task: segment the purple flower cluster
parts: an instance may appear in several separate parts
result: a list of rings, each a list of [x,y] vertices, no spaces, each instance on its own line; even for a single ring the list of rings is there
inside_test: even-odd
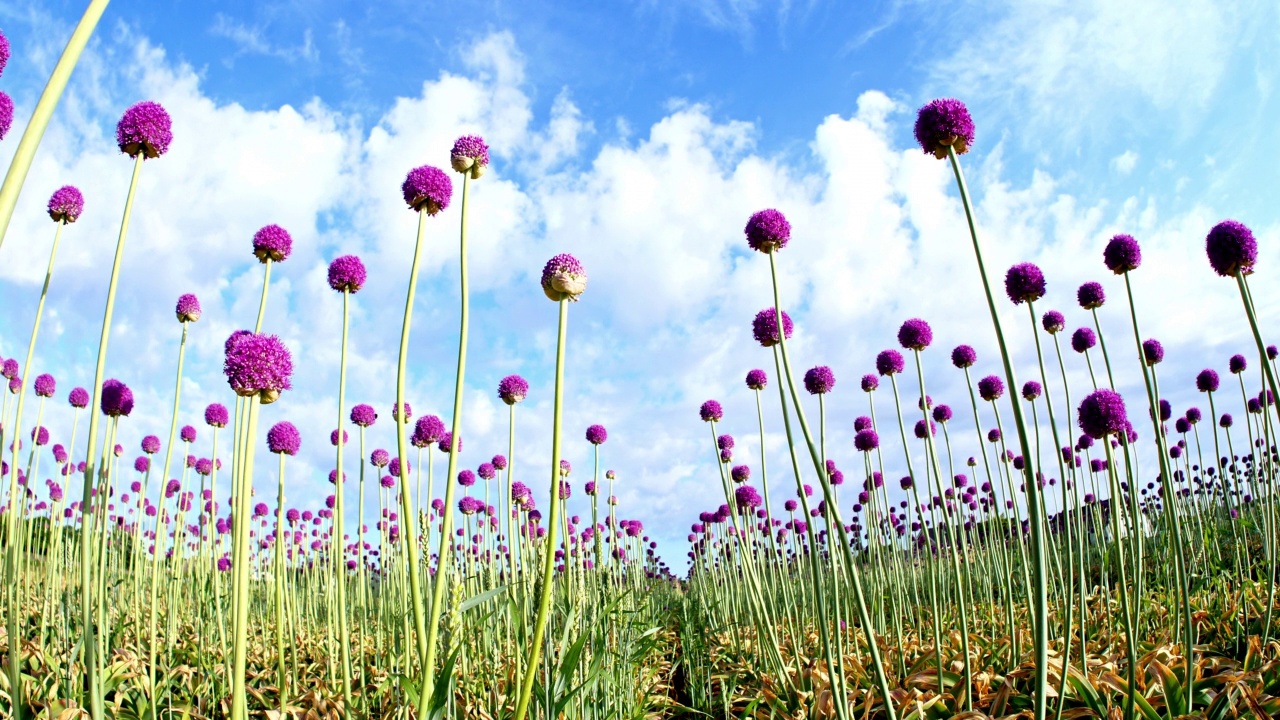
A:
[[[747,372],[745,383],[746,382],[747,387],[753,390],[763,390],[767,385],[768,381],[768,377],[765,371],[761,369],[753,369]]]
[[[1212,227],[1206,238],[1206,251],[1210,264],[1216,273],[1225,277],[1235,277],[1237,273],[1250,274],[1257,259],[1257,243],[1250,229],[1243,224],[1233,220],[1225,220]]]
[[[48,202],[47,209],[50,216],[54,221],[68,224],[75,223],[84,210],[84,199],[80,190],[74,186],[66,185],[55,191]]]
[[[267,435],[267,442],[270,452],[280,454],[295,455],[300,448],[301,436],[295,425],[288,421],[280,421],[270,428]]]
[[[1141,263],[1141,250],[1139,244],[1132,236],[1125,234],[1117,234],[1111,238],[1104,250],[1104,264],[1114,273],[1119,275],[1138,268]]]
[[[448,207],[452,193],[452,182],[446,173],[438,168],[424,165],[411,170],[402,184],[402,192],[404,200],[413,210],[420,212],[424,210],[430,215],[434,216]]]
[[[544,266],[541,276],[541,285],[545,295],[554,302],[565,300],[576,302],[587,287],[587,274],[583,266],[573,255],[562,253],[552,257]]]
[[[789,241],[791,230],[790,224],[783,214],[775,209],[765,209],[752,214],[747,223],[744,230],[748,245],[752,249],[766,254],[785,247]]]
[[[120,150],[132,157],[142,156],[148,159],[154,159],[166,153],[172,140],[172,121],[168,113],[160,104],[150,101],[143,101],[132,106],[126,110],[117,125],[116,136]]]
[[[971,346],[962,344],[953,349],[951,356],[951,361],[956,368],[961,369],[970,367],[975,364],[977,359],[975,350]]]
[[[585,435],[588,442],[594,445],[600,445],[607,441],[608,434],[606,428],[598,424],[593,424],[587,428]]]
[[[34,390],[36,395],[40,397],[49,398],[55,394],[56,388],[56,382],[54,377],[50,374],[45,373],[37,376],[34,383]]]
[[[833,389],[836,382],[833,371],[827,366],[817,366],[808,370],[804,375],[803,380],[806,390],[811,394],[819,395],[827,393]]]
[[[205,420],[208,425],[217,428],[224,428],[228,424],[230,419],[228,409],[223,405],[219,403],[212,403],[205,409]]]
[[[792,320],[785,311],[780,311],[784,336],[780,338],[778,330],[777,313],[773,307],[769,307],[758,312],[752,322],[752,330],[754,339],[763,347],[771,347],[777,344],[783,339],[790,339],[794,328]]]
[[[914,135],[924,152],[940,159],[947,157],[949,146],[958,155],[966,153],[974,141],[975,126],[964,103],[954,98],[943,98],[933,100],[920,108],[914,128]]]
[[[176,302],[175,311],[176,318],[180,323],[197,322],[203,313],[200,304],[195,294],[187,293],[180,296]]]
[[[339,292],[356,293],[363,287],[367,278],[366,268],[360,259],[354,255],[343,255],[334,259],[328,267],[328,282],[331,288]]]
[[[470,173],[473,179],[478,179],[484,172],[490,161],[489,149],[482,137],[475,135],[464,135],[456,140],[451,151],[451,168],[460,173]]]
[[[1082,309],[1091,310],[1103,306],[1106,300],[1105,291],[1100,283],[1091,281],[1082,284],[1077,291],[1077,299],[1079,304]]]
[[[1078,408],[1078,423],[1081,430],[1090,437],[1096,440],[1101,440],[1109,435],[1125,433],[1128,423],[1127,414],[1123,398],[1117,393],[1106,388],[1097,390],[1086,397]]]
[[[1005,287],[1008,296],[1014,304],[1020,304],[1024,302],[1033,302],[1043,297],[1046,291],[1046,282],[1042,271],[1034,263],[1020,263],[1011,267],[1006,274]]]
[[[505,377],[499,382],[497,392],[499,397],[508,405],[513,405],[524,400],[527,395],[529,388],[529,384],[524,378],[519,375],[510,375]]]
[[[132,390],[122,382],[116,379],[108,379],[103,382],[100,406],[103,414],[112,417],[127,417],[131,412],[134,406],[134,398]]]
[[[277,336],[238,331],[227,339],[224,372],[233,391],[243,397],[259,394],[264,405],[278,400],[280,392],[291,388],[291,378],[293,370],[291,353]]]
[[[371,426],[376,422],[377,414],[373,407],[364,403],[353,406],[350,415],[351,422],[359,427],[366,428]]]
[[[415,430],[413,434],[413,442],[415,446],[424,447],[437,442],[446,434],[446,429],[442,420],[434,415],[426,415],[419,418],[415,426]]]
[[[723,419],[723,409],[721,405],[718,401],[712,399],[704,402],[701,406],[699,412],[700,418],[705,422],[717,422]]]
[[[281,262],[287,259],[291,253],[292,245],[292,238],[288,231],[276,224],[271,224],[263,227],[255,233],[252,243],[254,256],[262,263],[270,261]]]
[[[90,402],[90,397],[88,391],[82,387],[77,387],[72,389],[68,396],[68,401],[71,406],[78,409],[82,409],[88,406]]]
[[[875,366],[878,373],[883,376],[892,375],[902,373],[905,368],[905,362],[903,356],[898,351],[891,349],[886,349],[878,354],[875,360]]]
[[[926,321],[918,318],[913,318],[904,322],[900,328],[897,335],[899,343],[906,349],[919,351],[927,348],[932,342],[933,336],[932,329]]]

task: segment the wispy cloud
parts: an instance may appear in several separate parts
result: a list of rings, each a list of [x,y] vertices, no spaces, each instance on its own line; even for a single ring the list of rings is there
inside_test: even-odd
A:
[[[302,41],[296,46],[282,46],[271,43],[265,38],[265,28],[243,23],[219,12],[209,30],[212,35],[232,41],[237,48],[236,53],[227,62],[232,62],[237,57],[248,55],[258,55],[277,58],[292,63],[314,63],[319,61],[319,51],[313,42],[312,33],[309,28],[304,30]]]

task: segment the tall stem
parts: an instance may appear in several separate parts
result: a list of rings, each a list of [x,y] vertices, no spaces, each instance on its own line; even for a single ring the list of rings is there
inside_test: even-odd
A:
[[[334,550],[336,561],[334,568],[334,577],[337,593],[337,611],[340,615],[338,624],[339,630],[342,691],[345,711],[349,713],[353,707],[351,693],[350,641],[346,597],[347,568],[345,559],[343,450],[345,445],[342,426],[345,413],[345,393],[346,357],[349,321],[349,308],[350,292],[343,291],[343,304],[338,399],[338,415],[336,443],[335,498],[334,521]],[[408,473],[402,471],[402,485],[407,479]]]

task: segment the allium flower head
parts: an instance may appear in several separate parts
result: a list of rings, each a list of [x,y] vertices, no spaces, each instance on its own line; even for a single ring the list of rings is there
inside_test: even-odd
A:
[[[84,204],[84,199],[80,190],[74,186],[68,185],[60,188],[54,192],[48,203],[47,209],[50,216],[55,222],[62,222],[68,224],[74,223],[83,212]]]
[[[452,181],[445,172],[436,167],[424,165],[411,170],[402,184],[402,191],[405,202],[414,210],[420,212],[424,210],[430,215],[434,216],[448,207],[452,192]]]
[[[1201,411],[1195,407],[1190,407],[1186,413],[1186,417],[1189,423],[1193,425],[1199,423],[1202,418]]]
[[[920,108],[914,128],[915,137],[925,153],[934,155],[938,160],[947,157],[949,147],[953,149],[957,155],[965,154],[974,141],[975,126],[964,103],[954,98],[942,98],[933,100]]]
[[[1078,425],[1084,433],[1095,440],[1101,440],[1108,436],[1125,432],[1128,422],[1126,409],[1123,399],[1118,393],[1104,388],[1091,393],[1082,401],[1078,411]]]
[[[508,464],[506,456],[498,454],[492,458],[491,462],[495,469],[500,470],[505,470]]]
[[[1040,383],[1036,381],[1029,381],[1024,384],[1022,391],[1023,398],[1029,401],[1033,401],[1040,397],[1042,393],[1042,387]]]
[[[854,440],[854,445],[857,450],[864,452],[869,452],[879,447],[879,437],[875,430],[868,428],[857,431]]]
[[[1216,273],[1225,277],[1234,277],[1237,273],[1250,274],[1257,259],[1257,243],[1250,229],[1241,223],[1233,220],[1225,220],[1212,227],[1206,238],[1206,251],[1210,264]]]
[[[9,59],[11,51],[10,44],[4,33],[0,30],[0,75],[2,75]]]
[[[791,226],[783,214],[775,209],[766,209],[754,213],[749,219],[745,227],[745,232],[748,244],[752,249],[766,254],[785,247],[790,239]]]
[[[1046,282],[1042,272],[1034,263],[1020,263],[1012,266],[1007,272],[1005,280],[1005,288],[1008,296],[1014,304],[1020,304],[1024,302],[1033,302],[1041,298],[1046,292]]]
[[[767,385],[768,381],[768,377],[765,371],[761,369],[751,369],[746,376],[746,383],[747,387],[753,390],[763,390]]]
[[[291,253],[292,245],[292,238],[288,231],[276,224],[271,224],[263,227],[256,232],[252,242],[254,255],[262,264],[269,261],[281,262],[287,259]]]
[[[2,141],[12,127],[13,113],[14,108],[12,98],[6,93],[0,90],[0,139]]]
[[[103,414],[112,417],[127,417],[131,412],[134,406],[134,398],[132,390],[126,385],[117,379],[109,379],[103,382],[100,407]]]
[[[1005,388],[1003,381],[997,375],[989,375],[979,380],[977,385],[980,396],[987,401],[994,401],[998,399],[1003,395]]]
[[[370,461],[375,467],[382,468],[386,467],[390,461],[390,454],[384,449],[375,449],[371,454]]]
[[[731,473],[731,479],[736,483],[742,483],[747,481],[750,477],[750,468],[746,465],[737,465],[732,468]]]
[[[211,474],[213,467],[213,461],[207,458],[202,458],[197,461],[195,468],[198,474],[204,476],[208,476]]]
[[[1164,356],[1164,350],[1160,342],[1153,338],[1143,341],[1142,348],[1144,362],[1148,366],[1153,366],[1161,362]]]
[[[78,409],[82,409],[88,406],[90,399],[88,392],[84,387],[77,387],[72,389],[68,396],[68,401],[71,406]]]
[[[1104,264],[1114,273],[1119,275],[1138,268],[1141,263],[1141,252],[1139,244],[1132,236],[1125,234],[1118,234],[1111,238],[1104,250]]]
[[[945,423],[952,419],[953,415],[951,408],[945,404],[940,404],[932,410],[932,416],[935,421]]]
[[[1219,425],[1224,428],[1230,428],[1233,424],[1233,420],[1232,416],[1228,413],[1223,413],[1219,421]]]
[[[1077,299],[1081,308],[1088,310],[1096,309],[1104,304],[1106,299],[1105,292],[1101,283],[1091,281],[1082,284],[1077,291]]]
[[[492,463],[486,462],[485,463],[481,463],[476,472],[479,477],[484,480],[491,480],[496,477],[497,469]]]
[[[585,290],[588,278],[584,267],[573,255],[562,253],[553,257],[545,264],[541,277],[541,285],[546,296],[553,301],[558,302],[562,300],[576,302]]]
[[[481,177],[490,161],[488,146],[480,136],[474,135],[464,135],[456,140],[451,151],[451,168],[460,173],[470,173],[473,180]]]
[[[1243,355],[1237,354],[1230,357],[1228,365],[1229,369],[1232,374],[1239,374],[1245,371],[1248,365],[1246,358]]]
[[[18,376],[20,369],[18,361],[12,358],[3,361],[0,365],[0,376],[11,380]]]
[[[184,425],[180,431],[180,438],[183,442],[192,443],[196,441],[197,435],[196,429],[190,425]]]
[[[873,392],[879,387],[879,380],[877,376],[872,374],[866,374],[861,379],[860,386],[863,391],[868,393]]]
[[[976,362],[976,351],[971,346],[962,344],[953,349],[951,356],[951,360],[954,366],[959,369],[963,369],[973,366]]]
[[[143,101],[132,106],[126,110],[117,125],[116,136],[120,150],[131,157],[136,157],[140,154],[150,160],[166,153],[172,140],[172,122],[168,113],[160,104],[150,101]]]
[[[1051,310],[1042,315],[1042,326],[1047,333],[1054,334],[1061,331],[1065,328],[1065,318],[1061,312],[1055,310]]]
[[[462,439],[460,435],[456,438],[456,443],[452,432],[447,431],[442,433],[437,444],[438,449],[442,452],[451,453],[455,449],[460,453],[462,449]]]
[[[771,347],[777,344],[783,339],[790,339],[793,333],[794,327],[792,320],[785,311],[781,311],[782,325],[785,338],[779,337],[776,308],[770,307],[759,311],[752,322],[752,330],[754,339],[763,347]]]
[[[197,297],[193,294],[187,293],[180,296],[177,301],[175,308],[176,319],[181,323],[194,322],[199,320],[202,314],[201,307]]]
[[[878,354],[875,361],[876,368],[880,375],[891,375],[901,373],[905,368],[905,362],[903,357],[898,351],[891,349],[887,349]]]
[[[331,430],[330,440],[332,445],[336,447],[338,445],[339,433],[340,429]],[[345,430],[341,430],[341,441],[344,446],[349,442],[349,435]]]
[[[291,378],[293,370],[292,358],[288,349],[277,336],[257,333],[236,333],[227,341],[224,371],[230,386],[236,394],[245,397],[260,395],[263,404],[268,404],[278,399],[280,392],[291,388]]]
[[[741,510],[751,510],[760,506],[763,502],[761,495],[755,488],[749,485],[741,485],[735,489],[734,493],[736,505]]]
[[[476,477],[474,473],[467,469],[458,472],[457,479],[458,484],[463,487],[473,487],[476,481]]]
[[[932,329],[925,320],[914,318],[904,322],[900,328],[897,336],[900,344],[905,348],[911,350],[924,350],[931,344],[933,337]]]
[[[803,380],[806,389],[810,394],[819,395],[830,392],[834,387],[836,380],[832,371],[828,366],[816,366],[806,371]]]
[[[344,255],[336,258],[332,261],[328,269],[328,282],[331,288],[339,292],[348,292],[353,294],[359,291],[365,283],[367,278],[366,268],[361,260],[355,255]]]
[[[484,502],[476,497],[466,496],[459,500],[457,506],[461,513],[468,516],[473,515],[483,510],[484,506]]]
[[[700,408],[699,415],[704,422],[719,422],[723,417],[723,409],[721,405],[718,401],[711,399],[703,403]]]
[[[426,415],[419,418],[415,426],[414,437],[422,440],[424,445],[427,445],[438,442],[446,433],[446,429],[444,423],[438,416],[432,415]]]
[[[1071,339],[1072,348],[1079,353],[1083,353],[1091,349],[1096,345],[1097,339],[1096,335],[1092,329],[1087,327],[1082,326],[1073,332]]]
[[[358,426],[366,428],[371,426],[376,422],[377,414],[373,407],[364,403],[353,406],[350,415],[350,419],[352,423]]]
[[[503,402],[509,405],[513,405],[524,400],[527,395],[529,388],[529,384],[524,378],[519,375],[510,375],[505,377],[499,382],[497,391],[498,395]]]
[[[229,413],[227,408],[219,403],[212,403],[205,409],[205,419],[207,424],[216,428],[224,428],[229,422]]]
[[[45,373],[36,377],[34,384],[34,391],[37,396],[48,398],[54,395],[56,388],[56,380],[51,374]]]
[[[593,424],[586,429],[586,440],[593,445],[601,445],[607,440],[608,434],[604,426],[597,424]]]
[[[270,452],[278,454],[296,455],[300,448],[301,440],[300,434],[295,425],[288,421],[280,421],[270,428],[267,435],[267,442]]]
[[[148,472],[150,468],[150,460],[151,459],[144,455],[142,456],[138,456],[135,460],[134,467],[137,472],[142,473]],[[134,484],[140,486],[133,492],[138,492],[141,488],[140,483],[135,482]]]

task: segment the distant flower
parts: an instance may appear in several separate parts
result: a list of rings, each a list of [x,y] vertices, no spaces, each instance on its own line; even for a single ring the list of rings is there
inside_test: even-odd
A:
[[[295,425],[288,421],[280,421],[270,428],[267,435],[267,442],[270,452],[279,454],[294,455],[300,450],[301,439],[300,434]]]
[[[998,399],[1003,395],[1005,388],[1003,381],[997,376],[993,375],[989,375],[979,380],[977,385],[980,396],[987,401],[994,401]]]
[[[245,397],[260,394],[263,404],[268,404],[278,399],[280,392],[291,388],[291,379],[293,367],[291,354],[280,339],[273,335],[250,333],[237,333],[228,339],[224,364],[224,371],[230,386],[236,394]]]
[[[945,423],[952,419],[953,416],[951,408],[945,404],[940,404],[933,409],[932,416],[935,421]]]
[[[920,108],[914,128],[914,135],[924,152],[940,159],[947,157],[947,148],[951,147],[957,155],[965,154],[974,141],[975,127],[970,115],[963,102],[952,98],[941,98],[932,101]]]
[[[1128,423],[1126,408],[1122,397],[1117,393],[1108,389],[1099,389],[1087,396],[1078,408],[1078,425],[1084,433],[1095,440],[1100,440],[1110,435],[1121,434],[1126,431]]]
[[[390,454],[384,449],[376,449],[371,453],[370,460],[371,464],[379,468],[384,468],[390,463]]]
[[[0,90],[0,140],[4,140],[12,126],[14,108],[12,98],[6,93]]]
[[[783,214],[775,209],[766,209],[754,213],[749,219],[745,227],[745,232],[748,244],[750,248],[767,254],[775,250],[780,250],[786,246],[790,238],[791,226]]]
[[[351,422],[359,427],[366,428],[371,426],[376,422],[377,414],[373,407],[367,404],[357,404],[352,409],[350,415]]]
[[[496,478],[496,468],[492,463],[484,462],[478,467],[476,473],[480,478],[487,481]]]
[[[902,373],[905,368],[905,362],[903,357],[898,351],[891,349],[887,349],[878,354],[875,361],[875,365],[878,373],[883,376]]]
[[[1239,374],[1245,371],[1248,365],[1246,358],[1243,355],[1237,354],[1231,357],[1228,364],[1230,372],[1233,374]]]
[[[471,470],[465,469],[458,473],[457,478],[458,484],[463,487],[473,487],[476,481],[476,476]]]
[[[857,431],[854,440],[854,445],[857,450],[864,452],[869,452],[879,447],[879,437],[875,430],[868,428]]]
[[[1114,273],[1119,275],[1138,268],[1141,262],[1141,252],[1139,244],[1132,236],[1125,234],[1118,234],[1113,236],[1104,250],[1104,263]]]
[[[502,470],[506,469],[508,464],[507,459],[504,455],[498,454],[492,458],[491,462],[496,470]]]
[[[172,140],[172,122],[170,116],[160,104],[150,101],[143,101],[132,106],[126,110],[117,125],[116,136],[120,150],[131,157],[136,157],[140,154],[150,160],[166,153]]]
[[[340,292],[357,293],[364,285],[367,278],[366,268],[360,259],[354,255],[345,255],[335,258],[330,264],[328,270],[328,282],[331,288]]]
[[[55,394],[56,386],[55,378],[50,374],[46,373],[37,376],[34,383],[34,391],[37,396],[47,398],[51,397]]]
[[[1092,329],[1087,327],[1081,327],[1072,333],[1071,341],[1072,349],[1079,353],[1083,353],[1094,347],[1097,341],[1096,335]]]
[[[254,234],[252,243],[254,256],[258,258],[260,262],[265,263],[269,261],[281,262],[287,259],[291,253],[292,245],[292,239],[290,233],[279,225],[272,224],[263,227]]]
[[[879,386],[879,380],[877,376],[872,374],[866,374],[861,379],[860,386],[863,391],[869,393],[875,391]]]
[[[1257,259],[1257,243],[1250,229],[1243,224],[1233,220],[1225,220],[1212,227],[1206,238],[1206,251],[1210,263],[1216,273],[1225,277],[1233,277],[1238,273],[1251,274]]]
[[[415,426],[414,436],[416,445],[419,441],[423,447],[438,442],[446,433],[446,429],[442,420],[438,417],[434,415],[426,415],[419,418]]]
[[[553,257],[545,264],[541,277],[541,285],[545,295],[553,301],[558,302],[562,300],[576,302],[587,286],[587,274],[583,266],[573,255],[562,253]]]
[[[1046,282],[1042,272],[1034,263],[1019,263],[1011,267],[1007,272],[1005,282],[1006,293],[1014,304],[1020,304],[1024,302],[1033,302],[1043,297],[1046,291]]]
[[[180,438],[183,442],[192,443],[196,441],[197,433],[195,428],[190,425],[184,425],[180,431]]]
[[[74,186],[68,185],[60,188],[54,192],[48,203],[47,209],[50,216],[55,222],[62,222],[68,224],[74,223],[82,213],[84,208],[84,199],[80,190]]]
[[[1065,328],[1065,318],[1061,312],[1055,310],[1051,310],[1042,315],[1042,326],[1047,333],[1055,334]]]
[[[197,298],[194,294],[188,293],[180,296],[177,301],[175,309],[176,318],[180,323],[195,322],[199,320],[202,314],[201,306]]]
[[[1024,384],[1022,391],[1023,398],[1029,401],[1035,401],[1042,393],[1042,387],[1040,383],[1036,381],[1029,381]]]
[[[1091,281],[1082,284],[1077,291],[1077,299],[1081,308],[1088,310],[1095,309],[1102,306],[1105,302],[1106,297],[1103,287],[1100,283]]]
[[[430,215],[435,215],[448,207],[452,192],[452,182],[446,173],[438,168],[424,165],[410,171],[402,184],[402,192],[405,202],[414,210],[420,212],[424,210]]]
[[[703,403],[700,408],[699,415],[704,422],[719,422],[723,417],[723,409],[720,403],[713,399]]]
[[[1161,362],[1164,356],[1164,350],[1159,341],[1153,338],[1143,341],[1141,347],[1144,361],[1147,366],[1153,366]]]
[[[746,465],[738,465],[733,467],[730,474],[733,482],[738,483],[746,482],[750,477],[750,468]]]
[[[1224,428],[1230,428],[1233,424],[1233,420],[1232,416],[1228,413],[1224,413],[1221,417],[1219,421],[1219,425]]]
[[[11,380],[17,377],[20,371],[20,367],[17,360],[11,358],[4,361],[0,366],[0,376]]]
[[[454,448],[454,438],[452,432],[445,432],[441,435],[437,445],[440,452],[451,453]],[[456,450],[461,452],[462,448],[462,439],[459,435],[456,440]]]
[[[220,403],[212,403],[205,409],[205,419],[207,424],[216,428],[224,428],[230,421],[228,409]]]
[[[761,369],[751,369],[746,376],[746,383],[747,387],[753,390],[763,390],[767,385],[768,381],[768,377],[765,371]]]
[[[770,307],[762,310],[753,319],[752,326],[753,338],[763,347],[771,347],[779,343],[783,338],[779,336],[777,319],[778,313],[775,312],[775,308]],[[792,320],[785,311],[780,311],[782,319],[782,326],[785,339],[790,339],[794,328]]]
[[[900,344],[905,348],[911,350],[924,350],[932,343],[933,335],[931,328],[926,321],[916,318],[905,321],[900,327],[897,337]]]
[[[90,397],[87,390],[81,387],[76,387],[71,390],[68,397],[68,402],[72,407],[80,409],[87,407],[90,401]]]
[[[961,344],[952,350],[951,357],[952,363],[956,368],[961,369],[970,367],[976,363],[976,351],[970,346]]]
[[[481,512],[484,508],[484,502],[475,497],[465,496],[458,501],[458,508],[461,513],[468,516]]]
[[[734,495],[737,507],[741,510],[749,510],[760,506],[763,502],[761,495],[756,489],[749,485],[741,485],[735,489]]]
[[[385,475],[380,479],[379,483],[382,488],[389,489],[395,487],[395,478],[391,475]]]
[[[131,412],[134,406],[134,396],[130,388],[119,380],[109,379],[103,382],[100,407],[103,414],[112,417],[127,417]]]
[[[598,424],[593,424],[586,429],[586,440],[593,445],[600,445],[607,441],[608,434],[605,427]]]
[[[490,160],[488,147],[482,137],[475,135],[466,135],[457,139],[451,151],[451,168],[460,173],[470,173],[473,179],[478,179],[484,172]]]
[[[9,41],[2,31],[0,34],[0,75],[2,75],[10,57],[11,50]]]
[[[338,437],[339,429],[331,431],[330,439],[331,445],[336,447],[338,444]],[[345,430],[341,430],[341,440],[343,445],[347,444],[349,440],[349,435]]]
[[[806,390],[811,394],[820,395],[830,392],[834,387],[836,380],[832,371],[828,366],[816,366],[806,371],[803,380]]]
[[[510,375],[505,377],[499,382],[497,392],[499,397],[505,403],[509,405],[513,405],[524,400],[527,395],[529,388],[528,382],[521,375]]]

